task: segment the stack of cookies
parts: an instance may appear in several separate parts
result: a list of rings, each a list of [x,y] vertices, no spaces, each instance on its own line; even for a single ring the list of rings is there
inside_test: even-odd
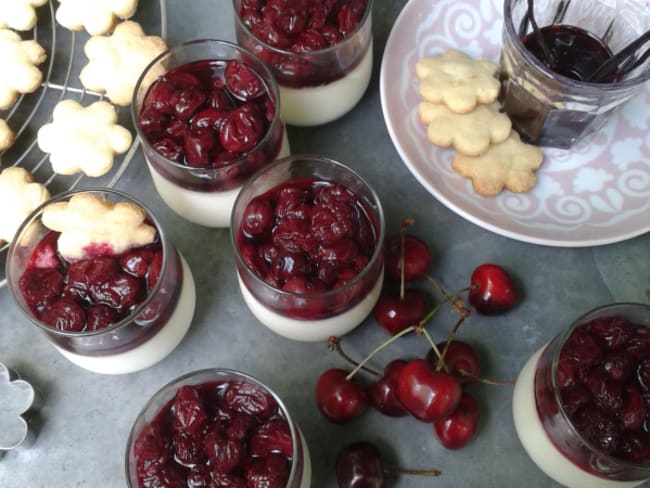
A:
[[[453,159],[452,168],[464,178],[471,178],[474,191],[482,196],[495,196],[505,189],[515,192],[526,192],[534,187],[536,180],[535,173],[542,163],[543,155],[539,148],[522,142],[514,130],[507,115],[501,112],[497,99],[500,89],[500,83],[495,76],[497,66],[489,60],[472,58],[457,50],[450,50],[440,55],[423,57],[416,63],[416,75],[420,82],[420,93],[423,99],[418,108],[420,121],[427,126],[427,137],[432,144],[442,147],[453,147],[457,152]]]

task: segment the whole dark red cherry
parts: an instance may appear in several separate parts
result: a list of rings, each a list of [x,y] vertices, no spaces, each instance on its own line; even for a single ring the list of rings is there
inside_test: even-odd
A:
[[[325,371],[319,378],[316,385],[316,400],[319,411],[330,421],[336,423],[342,423],[350,421],[356,418],[364,412],[368,406],[368,399],[367,392],[361,384],[347,379],[348,372],[344,370],[335,368]]]
[[[418,279],[426,275],[430,267],[432,255],[428,245],[419,238],[413,235],[407,234],[404,237],[404,281],[410,281]],[[385,252],[385,272],[387,277],[395,281],[400,281],[402,272],[402,243],[400,234],[390,236],[386,241]]]
[[[472,439],[476,432],[480,419],[480,410],[477,402],[470,394],[463,392],[457,407],[452,414],[433,423],[433,429],[441,443],[445,448],[454,450],[462,448]]]
[[[384,370],[383,376],[368,387],[369,404],[385,415],[395,417],[400,417],[409,414],[397,398],[396,392],[399,375],[408,362],[401,359],[396,359],[387,364]]]
[[[470,304],[480,313],[486,315],[494,315],[506,312],[513,308],[516,304],[518,300],[518,291],[516,286],[510,275],[501,266],[494,264],[487,263],[479,266],[473,271],[470,281],[469,300]]]
[[[425,359],[413,359],[405,366],[399,374],[397,386],[397,398],[409,413],[423,422],[432,422],[450,415],[456,409],[462,394],[461,384],[457,377],[450,374],[435,371]]]
[[[234,96],[244,101],[249,101],[262,95],[265,91],[265,87],[260,77],[251,69],[243,63],[236,60],[232,60],[227,63],[224,75],[227,88]]]
[[[415,289],[406,289],[402,298],[399,292],[388,292],[381,295],[374,308],[374,316],[377,322],[388,332],[393,336],[408,327],[412,325],[416,325],[425,317],[427,310],[427,299],[421,292]]]
[[[249,104],[245,104],[238,108],[231,111],[221,125],[219,133],[219,141],[225,150],[240,153],[245,152],[255,147],[264,134],[265,128],[264,115],[256,106]]]
[[[41,316],[41,321],[53,328],[67,332],[78,332],[82,330],[86,322],[86,316],[84,310],[80,305],[70,298],[63,297],[46,306]]]
[[[336,460],[336,475],[339,488],[379,488],[383,487],[384,479],[384,469],[380,453],[376,446],[370,442],[362,441],[358,441],[344,447],[339,453]]]
[[[444,360],[449,372],[457,376],[462,384],[471,383],[480,377],[480,363],[475,350],[468,344],[462,341],[454,340],[450,342],[445,355]],[[438,362],[438,358],[433,349],[430,349],[426,357],[427,361],[435,368]],[[438,351],[442,353],[445,346],[445,342],[437,344]]]

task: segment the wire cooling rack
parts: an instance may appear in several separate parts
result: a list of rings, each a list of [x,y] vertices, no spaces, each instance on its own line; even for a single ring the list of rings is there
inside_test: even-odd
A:
[[[55,14],[58,3],[54,0],[37,9],[38,23],[32,31],[20,33],[23,39],[35,39],[47,52],[47,59],[40,67],[43,72],[43,83],[35,93],[22,95],[12,107],[5,111],[0,111],[0,118],[5,119],[16,135],[16,143],[0,156],[0,170],[12,166],[20,166],[30,171],[37,182],[45,184],[52,195],[76,188],[91,187],[113,187],[123,174],[139,147],[139,142],[131,120],[129,107],[118,107],[118,123],[131,130],[134,142],[125,154],[116,156],[112,170],[102,177],[90,178],[83,174],[63,176],[53,173],[48,155],[39,150],[36,140],[38,129],[50,121],[54,106],[63,99],[76,99],[85,106],[104,97],[100,94],[85,90],[79,80],[79,73],[87,61],[83,48],[89,36],[85,31],[73,32],[62,27],[55,20]],[[167,33],[166,0],[140,0],[138,10],[133,20],[139,21],[147,35],[158,35],[166,39]],[[9,244],[2,244],[0,248],[0,288],[5,285],[5,263]]]

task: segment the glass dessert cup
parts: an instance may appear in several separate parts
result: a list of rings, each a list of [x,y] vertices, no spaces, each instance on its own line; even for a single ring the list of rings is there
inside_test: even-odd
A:
[[[335,44],[325,47],[303,49],[281,48],[270,44],[256,35],[250,28],[251,22],[242,18],[242,6],[246,0],[233,0],[235,15],[235,32],[238,43],[256,54],[270,66],[279,84],[283,117],[287,124],[298,126],[318,126],[340,118],[351,110],[361,99],[367,88],[372,74],[373,54],[372,23],[372,0],[368,0],[365,10],[359,20],[358,24],[350,34]]]
[[[574,72],[574,76],[569,77],[550,69],[524,45],[523,39],[534,32],[530,22],[525,22],[527,0],[505,0],[504,5],[503,44],[500,61],[499,76],[502,80],[502,99],[504,110],[510,116],[514,127],[526,141],[539,145],[567,149],[584,137],[598,130],[623,104],[641,91],[650,77],[650,58],[645,61],[618,80],[601,83],[575,79],[580,78],[570,66],[561,66],[568,72]],[[581,31],[596,37],[596,41],[615,54],[650,28],[650,14],[645,1],[613,2],[602,0],[589,0],[577,2],[566,2],[559,0],[539,1],[535,2],[534,15],[540,30],[549,25],[578,27]],[[587,39],[579,34],[572,40],[563,41],[571,46]],[[584,53],[570,54],[576,64],[584,61]]]
[[[174,428],[169,413],[166,416],[160,412],[168,412],[180,389],[189,386],[201,392],[206,408],[214,407],[209,402],[219,403],[225,394],[211,398],[205,393],[211,390],[228,388],[234,384],[242,384],[251,387],[265,396],[273,406],[274,413],[270,417],[272,422],[278,419],[286,422],[292,445],[292,452],[288,457],[291,463],[286,488],[308,488],[311,484],[311,462],[308,446],[298,426],[292,418],[288,410],[276,393],[256,379],[242,372],[220,368],[196,371],[184,375],[170,382],[153,395],[135,419],[127,443],[125,465],[127,484],[130,488],[138,488],[142,486],[139,482],[139,474],[140,450],[145,451],[148,438],[156,440],[154,432],[169,432]],[[174,470],[180,472],[179,486],[186,486],[183,482],[190,472],[189,468],[173,461],[172,447],[168,449],[162,463],[172,465]],[[193,467],[192,471],[200,470],[209,477],[211,469],[209,462],[199,468]],[[232,473],[238,477],[242,475],[243,466],[233,468]],[[257,427],[252,427],[247,434],[253,433]],[[209,486],[206,484],[193,484],[192,486]],[[258,418],[254,423],[266,421]],[[222,414],[223,422],[229,422]],[[164,426],[160,430],[156,424]],[[248,443],[251,447],[255,441]],[[209,425],[205,430],[210,431]],[[225,483],[218,486],[227,486]],[[155,474],[152,470],[149,474]]]
[[[195,286],[193,276],[187,263],[168,239],[156,218],[138,201],[126,194],[116,190],[102,189],[89,189],[65,192],[49,200],[40,206],[24,221],[8,251],[6,270],[7,281],[13,297],[19,308],[45,337],[62,355],[75,364],[90,371],[106,374],[124,374],[142,370],[162,360],[180,343],[190,326],[195,307]],[[69,201],[73,196],[82,194],[99,195],[114,203],[127,202],[138,205],[145,211],[147,223],[153,226],[156,232],[155,246],[159,246],[160,266],[158,277],[146,292],[146,296],[108,326],[91,330],[87,326],[81,331],[64,330],[44,323],[26,300],[21,284],[21,278],[30,267],[37,247],[55,234],[42,223],[43,212],[50,205]],[[61,291],[50,298],[44,309],[51,308],[57,297],[72,297]],[[57,258],[60,264],[64,258]],[[67,263],[68,268],[75,263]],[[87,261],[83,259],[76,263]]]
[[[385,225],[381,202],[372,188],[356,173],[341,163],[316,155],[294,155],[277,161],[256,173],[240,192],[233,210],[231,226],[231,236],[241,293],[248,307],[259,321],[279,335],[298,341],[322,341],[331,336],[341,336],[358,326],[371,312],[381,292],[384,266],[382,248],[385,235]],[[263,263],[256,271],[251,265],[251,260],[263,259],[260,254],[278,252],[268,266],[278,269],[288,263],[304,263],[300,258],[296,258],[280,244],[276,245],[265,235],[266,243],[259,237],[249,241],[242,230],[250,203],[288,186],[298,184],[308,186],[313,182],[323,185],[342,185],[356,199],[355,210],[360,216],[359,230],[363,224],[366,245],[358,245],[367,252],[363,266],[355,268],[343,281],[337,282],[348,270],[334,262],[336,272],[328,287],[287,288],[288,282],[297,276],[289,276],[284,286],[259,273]],[[297,265],[312,269],[297,278],[320,283],[320,266],[326,269],[330,263],[317,263]],[[316,232],[310,232],[305,246],[317,246],[321,255],[328,252],[323,242],[310,239]],[[309,271],[315,275],[314,268],[319,268],[318,279],[308,276]],[[279,228],[277,215],[275,215],[275,229]],[[309,254],[300,250],[298,254]],[[275,204],[275,211],[281,205]]]
[[[598,402],[603,402],[593,394],[589,386],[585,391],[579,378],[583,373],[590,381],[597,376],[601,362],[610,364],[609,374],[613,375],[617,368],[607,355],[613,352],[607,347],[620,341],[613,353],[625,356],[650,358],[650,305],[631,303],[619,303],[598,308],[580,317],[565,331],[554,338],[529,359],[518,376],[513,395],[513,414],[516,431],[526,451],[539,468],[556,481],[568,487],[600,488],[637,486],[650,478],[650,462],[638,462],[623,458],[618,451],[650,454],[650,438],[646,432],[641,433],[641,441],[631,425],[634,417],[624,413],[632,403],[627,389],[639,388],[630,386],[636,379],[606,378],[604,385],[613,384],[615,392],[625,380],[624,398],[618,411],[605,414],[591,413],[601,409]],[[628,425],[624,428],[619,426],[610,418],[619,418]],[[593,440],[597,438],[602,445],[597,445]],[[632,377],[638,373],[630,372]]]
[[[290,153],[289,143],[281,115],[280,100],[277,84],[270,70],[255,55],[236,45],[225,41],[205,39],[188,42],[171,48],[154,59],[144,71],[137,82],[131,107],[132,118],[142,144],[143,150],[155,188],[165,203],[180,216],[191,222],[208,227],[228,227],[234,201],[241,187],[251,174],[264,165]],[[212,148],[198,151],[220,153],[210,156],[210,160],[193,165],[186,164],[182,161],[175,161],[154,147],[160,140],[152,144],[149,129],[143,129],[142,121],[146,120],[150,127],[158,123],[146,114],[149,95],[154,84],[163,77],[180,71],[183,77],[190,68],[195,74],[213,76],[202,88],[227,90],[226,84],[215,77],[224,77],[223,65],[235,59],[253,71],[264,88],[264,93],[256,98],[267,100],[264,110],[268,121],[264,133],[254,145],[241,151],[227,151],[220,143],[218,126],[206,139]],[[253,102],[263,104],[259,101],[241,99],[229,93],[225,96],[232,105],[227,110],[234,112],[233,107],[241,108]],[[198,109],[218,107],[214,99],[208,99]],[[183,134],[172,137],[187,145],[187,129]],[[196,125],[196,113],[189,119],[181,119],[184,123]],[[166,135],[174,131],[171,124],[164,129]],[[166,120],[171,116],[165,113],[160,117]],[[227,122],[218,122],[222,128]]]

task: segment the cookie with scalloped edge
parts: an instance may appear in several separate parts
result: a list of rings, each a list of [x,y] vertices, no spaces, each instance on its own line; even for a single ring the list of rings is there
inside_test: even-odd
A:
[[[37,15],[36,8],[45,4],[48,0],[0,0],[0,28],[9,28],[20,31],[26,31],[32,29],[36,24],[38,19]]]
[[[418,109],[420,121],[427,126],[427,138],[432,144],[442,147],[454,147],[457,151],[470,156],[477,156],[486,152],[491,144],[502,142],[509,136],[512,125],[508,116],[500,111],[498,103],[477,106],[474,110],[465,114],[459,114],[451,111],[443,104],[433,104],[429,102],[421,102]]]
[[[4,169],[0,174],[0,217],[0,243],[9,242],[14,238],[16,232],[26,217],[37,207],[50,198],[50,193],[43,184],[35,182],[32,173],[21,167],[14,166]]]
[[[6,110],[14,104],[20,94],[32,93],[40,87],[44,75],[37,66],[46,60],[47,54],[40,44],[34,40],[24,40],[14,31],[7,29],[0,29],[0,58],[2,65],[0,72],[0,110]]]
[[[454,156],[452,163],[452,169],[464,177],[471,179],[474,190],[479,194],[485,196],[495,196],[505,189],[514,192],[526,192],[532,189],[536,182],[536,172],[541,165],[544,157],[542,151],[536,146],[522,142],[519,136],[515,131],[511,131],[510,136],[503,142],[490,146],[487,152],[479,156],[467,156],[459,153]]]
[[[416,64],[416,75],[420,82],[419,89],[421,96],[427,101],[437,104],[444,103],[452,112],[465,113],[472,111],[478,104],[489,104],[495,102],[500,90],[500,84],[495,75],[497,68],[496,64],[489,60],[481,58],[473,58],[458,50],[452,49],[436,56],[425,56],[419,59]]]
[[[146,35],[140,25],[133,21],[127,21],[119,24],[110,36],[92,36],[85,45],[84,50],[89,61],[80,72],[80,80],[85,87],[90,90],[105,93],[112,103],[122,106],[126,106],[130,104],[135,86],[140,75],[153,58],[167,49],[165,41],[159,36]]]
[[[118,255],[131,248],[145,245],[153,242],[156,236],[156,228],[146,223],[146,213],[143,208],[132,202],[113,202],[99,195],[91,193],[79,193],[72,196],[68,201],[56,202],[46,206],[42,215],[42,224],[54,231],[60,232],[57,242],[58,252],[70,262],[87,257],[87,250],[93,246],[111,250],[113,254]]]
[[[66,28],[73,31],[78,31],[84,29],[91,35],[99,35],[111,32],[120,19],[130,19],[135,13],[138,6],[138,0],[59,0],[59,4],[55,15],[57,22]]]
[[[38,129],[37,142],[40,149],[49,154],[53,171],[59,174],[68,175],[82,172],[91,177],[102,176],[112,168],[115,155],[127,152],[132,142],[132,136],[129,130],[117,124],[117,112],[111,104],[105,101],[97,101],[85,107],[75,100],[68,99],[60,101],[54,108],[52,121]]]
[[[0,119],[0,152],[5,151],[11,147],[15,141],[15,135],[13,131],[4,119]]]

